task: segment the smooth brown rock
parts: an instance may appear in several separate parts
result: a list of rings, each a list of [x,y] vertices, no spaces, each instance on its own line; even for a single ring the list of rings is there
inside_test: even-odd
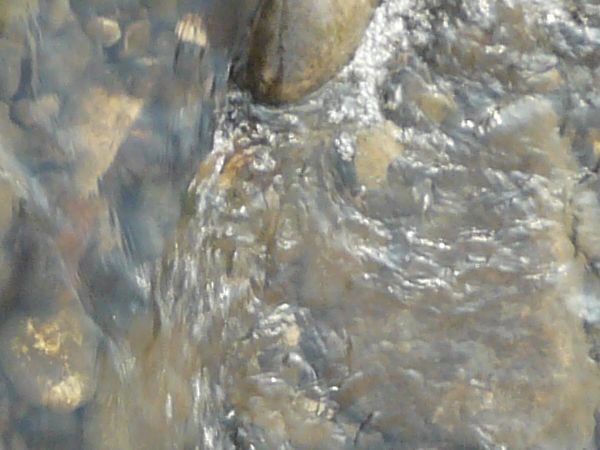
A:
[[[270,103],[295,102],[316,89],[333,76],[341,66],[348,62],[358,46],[375,8],[380,0],[333,0],[307,1],[271,0],[265,5],[251,39],[246,83],[258,100]]]

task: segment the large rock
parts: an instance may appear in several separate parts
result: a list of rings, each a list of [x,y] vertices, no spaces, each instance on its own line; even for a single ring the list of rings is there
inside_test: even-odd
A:
[[[50,316],[38,316],[16,315],[3,324],[0,334],[0,361],[4,370],[18,393],[34,405],[39,405],[62,411],[71,411],[79,407],[90,399],[95,391],[96,382],[95,371],[98,336],[97,328],[80,307],[74,305]]]
[[[332,0],[306,1],[270,0],[266,4],[259,18],[251,39],[246,82],[253,94],[258,100],[273,103],[291,102],[296,101],[317,88],[334,75],[343,64],[347,63],[357,47],[379,0]]]
[[[84,91],[81,97],[73,100],[67,109],[64,128],[60,133],[60,142],[64,148],[73,148],[75,152],[75,184],[83,194],[94,192],[97,187],[98,178],[102,176],[110,166],[120,146],[127,136],[132,125],[140,114],[143,104],[143,100],[129,96],[119,90],[109,91],[97,85]]]

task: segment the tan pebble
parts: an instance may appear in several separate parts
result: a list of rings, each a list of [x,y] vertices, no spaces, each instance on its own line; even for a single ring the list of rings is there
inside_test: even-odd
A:
[[[100,43],[104,47],[111,47],[119,41],[121,37],[121,30],[117,21],[106,17],[95,17],[87,22],[85,25],[85,31],[92,40]]]
[[[534,75],[527,80],[527,83],[531,89],[535,92],[540,93],[548,93],[554,91],[558,89],[563,85],[564,81],[561,74],[556,68],[554,68],[542,73]]]
[[[438,124],[444,122],[449,115],[457,109],[457,106],[452,98],[443,94],[435,92],[424,92],[419,97],[417,101],[422,112],[432,121]]]
[[[357,146],[355,159],[355,163],[358,181],[368,189],[379,189],[386,180],[388,167],[395,158],[401,154],[404,148],[402,144],[398,142],[394,135],[398,128],[393,123],[388,121],[383,124],[359,133],[357,140]]]
[[[151,25],[148,19],[143,19],[131,23],[126,28],[123,40],[123,46],[121,54],[122,57],[132,57],[143,56],[146,52],[150,43],[151,35]]]

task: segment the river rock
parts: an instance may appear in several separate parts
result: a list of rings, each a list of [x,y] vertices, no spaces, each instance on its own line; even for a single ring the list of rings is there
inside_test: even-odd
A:
[[[105,17],[95,17],[86,22],[84,27],[85,33],[89,36],[91,40],[100,44],[104,47],[110,47],[118,42],[121,37],[121,31],[118,21]]]
[[[375,189],[381,187],[387,177],[388,166],[395,158],[401,154],[404,148],[397,140],[395,134],[398,128],[392,122],[387,121],[383,124],[363,131],[358,135],[356,148],[355,163],[358,181],[368,189]]]
[[[27,127],[32,127],[36,126],[46,130],[50,130],[58,116],[61,108],[60,100],[57,95],[51,94],[45,94],[34,99],[26,98],[13,102],[11,112],[14,119],[19,123]]]
[[[44,44],[39,46],[39,74],[42,87],[50,91],[57,91],[61,93],[71,93],[74,85],[82,76],[92,57],[92,46],[88,38],[82,30],[77,22],[71,22],[61,32],[54,35],[45,37]]]
[[[11,152],[11,156],[17,154],[16,150],[20,147],[24,139],[24,135],[21,129],[13,123],[10,117],[10,110],[8,105],[0,100],[0,147],[4,146],[3,150]],[[5,162],[5,158],[0,158],[0,166],[3,166]]]
[[[142,56],[147,52],[151,37],[151,26],[150,21],[146,19],[142,19],[131,23],[126,28],[123,40],[123,46],[121,54],[123,58]]]
[[[112,163],[117,152],[139,114],[143,105],[143,100],[129,96],[119,91],[111,91],[99,86],[95,86],[88,89],[73,103],[67,109],[65,127],[60,134],[62,147],[75,149],[75,182],[83,193],[89,193],[96,190],[98,178],[103,175]]]
[[[347,63],[356,49],[368,24],[374,9],[380,0],[339,0],[299,1],[275,0],[267,3],[262,11],[251,38],[246,82],[253,94],[258,100],[270,103],[295,102],[316,89],[333,76],[343,64]]]
[[[39,13],[39,5],[38,0],[24,0],[20,1],[6,0],[0,0],[0,33],[15,42],[20,41],[25,37],[25,30],[29,19]]]
[[[0,99],[5,100],[10,99],[16,92],[19,86],[21,75],[22,46],[7,39],[0,39]]]
[[[67,22],[74,20],[74,16],[71,10],[69,0],[48,0],[43,2],[41,6],[40,16],[49,31],[56,32],[63,28]]]
[[[4,323],[0,331],[0,363],[18,393],[33,404],[63,411],[71,411],[79,407],[91,398],[95,390],[96,383],[95,370],[98,335],[96,327],[79,306],[73,305],[53,315],[47,316],[23,315],[17,314]]]
[[[10,225],[12,221],[14,208],[16,201],[16,196],[13,188],[10,182],[6,179],[0,178],[0,238],[1,240]]]

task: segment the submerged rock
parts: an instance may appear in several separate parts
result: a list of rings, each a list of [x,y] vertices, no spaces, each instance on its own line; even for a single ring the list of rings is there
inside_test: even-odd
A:
[[[118,21],[105,17],[94,17],[87,22],[84,28],[87,35],[95,42],[99,43],[104,47],[110,47],[118,42],[121,37],[121,31]]]
[[[60,33],[46,36],[42,46],[38,44],[39,64],[39,69],[35,75],[39,75],[41,87],[50,91],[55,91],[65,95],[72,92],[73,87],[82,77],[84,72],[93,56],[93,48],[89,40],[77,22],[68,24]]]
[[[121,54],[124,58],[140,56],[144,55],[147,51],[151,38],[151,25],[149,21],[145,19],[137,21],[130,24],[125,31],[123,41],[123,46]]]
[[[75,102],[68,109],[65,128],[61,134],[63,147],[75,149],[75,180],[82,193],[89,193],[96,190],[98,178],[104,174],[111,164],[121,144],[127,136],[131,126],[140,113],[144,100],[128,96],[121,92],[111,92],[101,87],[92,87],[84,92],[79,102]]]
[[[265,5],[251,39],[246,83],[258,100],[270,103],[295,102],[316,89],[335,74],[342,65],[348,62],[356,49],[368,24],[374,9],[380,0],[336,0],[300,1],[274,0]]]
[[[387,178],[388,165],[403,152],[403,146],[396,139],[394,135],[398,128],[391,122],[387,121],[383,125],[366,130],[362,132],[358,135],[355,162],[358,180],[362,184],[369,189],[380,188]]]
[[[43,317],[31,315],[16,315],[5,322],[0,331],[0,361],[4,370],[18,393],[32,403],[58,410],[71,411],[79,407],[92,397],[96,385],[95,370],[98,336],[97,329],[81,308],[74,305],[54,315]]]
[[[22,46],[7,39],[0,39],[0,99],[6,100],[11,98],[16,92],[19,86],[21,75],[21,70]]]

